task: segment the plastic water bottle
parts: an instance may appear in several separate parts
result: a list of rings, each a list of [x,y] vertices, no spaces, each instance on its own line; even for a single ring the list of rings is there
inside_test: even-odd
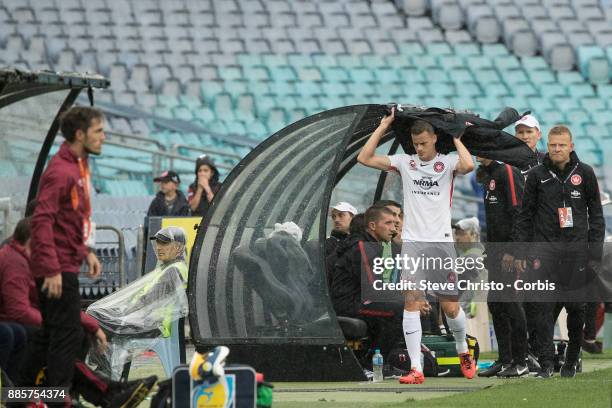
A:
[[[374,355],[372,359],[373,367],[373,382],[382,382],[384,378],[383,377],[383,357],[381,353],[380,354],[380,349],[376,349]]]

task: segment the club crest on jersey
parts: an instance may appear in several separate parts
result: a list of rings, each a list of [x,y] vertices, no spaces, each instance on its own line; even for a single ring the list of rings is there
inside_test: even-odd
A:
[[[434,171],[438,173],[440,173],[445,170],[443,169],[445,168],[444,163],[437,161],[434,165]]]
[[[436,180],[432,180],[432,177],[422,177],[421,180],[413,180],[414,184],[418,186],[422,189],[425,190],[429,190],[433,187],[439,187],[439,185],[437,181]]]
[[[491,179],[493,180],[490,180],[489,186],[489,190],[495,190],[496,186],[496,184],[495,180]]]
[[[576,174],[577,175],[573,175],[570,180],[572,184],[576,186],[580,185],[582,181],[582,177],[580,175]]]
[[[414,170],[417,168],[416,162],[414,160],[410,160],[409,164],[411,169]]]

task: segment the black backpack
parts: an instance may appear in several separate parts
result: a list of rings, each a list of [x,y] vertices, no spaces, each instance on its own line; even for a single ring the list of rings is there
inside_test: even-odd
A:
[[[407,351],[405,348],[395,348],[388,353],[386,361],[392,366],[407,372],[411,369],[411,361]],[[438,376],[439,368],[436,360],[432,353],[425,345],[421,345],[421,353],[423,357],[423,374],[427,377],[434,377]]]

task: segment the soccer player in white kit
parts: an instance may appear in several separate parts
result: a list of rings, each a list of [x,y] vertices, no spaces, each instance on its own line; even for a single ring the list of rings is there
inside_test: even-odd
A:
[[[446,254],[455,257],[451,221],[451,211],[453,187],[453,181],[456,174],[467,174],[475,168],[472,156],[458,137],[453,140],[458,154],[441,154],[436,151],[435,145],[437,137],[432,126],[427,122],[420,120],[414,122],[410,133],[416,154],[376,155],[375,151],[381,139],[389,129],[395,117],[395,107],[390,115],[384,117],[359,154],[357,160],[366,166],[385,171],[394,170],[400,173],[402,180],[405,216],[402,233],[402,255],[419,256],[420,248],[438,248],[441,244]],[[420,384],[424,382],[420,358],[422,330],[420,319],[420,309],[426,305],[423,291],[418,290],[405,291],[403,327],[407,350],[411,361],[411,371],[399,379],[400,383],[409,384]],[[468,350],[466,339],[466,316],[459,304],[456,290],[450,291],[435,291],[440,305],[446,316],[449,327],[454,335],[463,375],[470,380],[476,374],[476,365]],[[457,278],[453,270],[445,278],[450,282]]]

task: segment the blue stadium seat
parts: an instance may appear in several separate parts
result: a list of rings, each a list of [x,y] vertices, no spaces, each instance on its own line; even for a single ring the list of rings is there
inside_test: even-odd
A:
[[[222,82],[218,81],[203,81],[201,84],[201,93],[202,99],[208,103],[211,103],[215,96],[220,93],[224,92],[224,87]]]
[[[530,57],[524,57],[521,59],[521,63],[524,69],[528,71],[549,70],[549,66],[543,57],[539,56],[534,56]]]
[[[545,98],[552,98],[560,96],[567,96],[568,94],[567,89],[563,85],[556,83],[552,84],[542,84],[539,88],[540,95]]]
[[[369,83],[373,83],[375,81],[375,77],[373,71],[367,68],[363,67],[357,67],[349,70],[349,74],[353,82],[357,84]]]
[[[592,83],[608,83],[612,77],[612,71],[611,64],[603,48],[595,45],[585,45],[578,47],[577,53],[578,63],[580,71],[585,79]]]
[[[348,82],[350,79],[348,72],[344,68],[340,67],[329,67],[322,69],[322,72],[325,80],[331,82]]]
[[[429,82],[427,86],[430,94],[439,97],[453,97],[457,95],[456,90],[452,83],[446,82]]]
[[[578,98],[593,96],[596,96],[592,86],[586,83],[582,84],[572,84],[568,86],[568,92],[571,97]]]
[[[347,85],[342,83],[336,82],[326,82],[322,84],[323,97],[329,96],[330,97],[341,97],[347,95],[349,92]]]
[[[461,68],[457,67],[452,69],[449,73],[449,77],[452,82],[459,83],[473,82],[475,79],[473,75],[468,68]]]
[[[502,80],[500,76],[496,70],[492,68],[483,68],[479,69],[472,69],[472,72],[477,81],[484,86],[488,86],[490,84],[499,84]]]
[[[565,115],[561,112],[557,110],[549,110],[541,113],[539,117],[540,117],[541,122],[553,125],[558,124],[567,123],[567,121]]]
[[[585,110],[590,111],[607,110],[607,105],[605,100],[598,97],[585,97],[580,99],[580,104]]]
[[[399,78],[400,78],[400,82],[405,83],[423,83],[426,81],[425,77],[424,72],[415,67],[404,67],[397,70]]]
[[[376,82],[384,84],[390,84],[400,82],[400,78],[397,71],[389,66],[385,68],[379,68],[374,71]]]
[[[456,83],[457,95],[468,97],[475,97],[483,95],[483,91],[477,82],[465,82],[461,83]]]

